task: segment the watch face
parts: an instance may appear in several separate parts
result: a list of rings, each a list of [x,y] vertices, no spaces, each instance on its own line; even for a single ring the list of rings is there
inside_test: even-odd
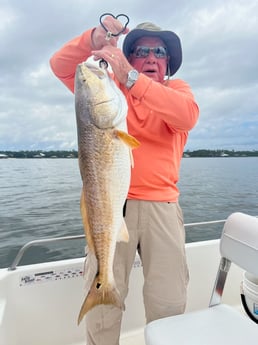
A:
[[[128,72],[128,81],[127,79],[126,87],[128,88],[132,87],[138,78],[139,74],[137,70],[132,70]]]
[[[129,78],[135,81],[137,80],[138,76],[138,71],[134,70],[131,70],[129,73]]]

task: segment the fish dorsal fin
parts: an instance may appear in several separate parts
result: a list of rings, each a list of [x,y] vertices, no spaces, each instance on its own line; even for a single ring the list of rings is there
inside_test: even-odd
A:
[[[129,235],[127,227],[125,222],[124,219],[123,219],[121,228],[119,234],[118,232],[117,242],[129,242]]]
[[[135,148],[139,147],[140,143],[137,139],[125,132],[120,130],[116,130],[114,131],[116,136],[132,149]]]

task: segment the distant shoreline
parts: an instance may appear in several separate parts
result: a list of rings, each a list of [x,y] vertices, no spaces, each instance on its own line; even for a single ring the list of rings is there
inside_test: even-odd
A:
[[[0,159],[13,158],[38,158],[42,159],[47,158],[67,158],[69,159],[74,158],[78,158],[78,151],[74,150],[66,151],[67,150],[60,151],[62,150],[53,150],[49,151],[39,150],[23,150],[19,151],[0,151]],[[209,158],[216,157],[258,157],[258,151],[255,150],[251,151],[224,150],[213,150],[201,149],[199,150],[194,150],[192,151],[188,150],[184,152],[183,156],[184,158],[211,157]]]

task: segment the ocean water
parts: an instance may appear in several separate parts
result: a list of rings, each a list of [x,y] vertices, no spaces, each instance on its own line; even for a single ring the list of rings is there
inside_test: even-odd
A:
[[[10,265],[21,246],[29,241],[44,238],[83,234],[79,205],[80,201],[81,181],[77,159],[0,159],[0,267],[6,267]],[[182,159],[179,187],[181,192],[180,203],[184,213],[185,223],[218,220],[227,218],[232,212],[240,211],[253,215],[258,215],[258,157],[238,157],[236,158],[186,158]],[[46,246],[40,245],[33,247],[26,252],[21,264],[41,262],[76,257],[84,255],[85,239],[51,244]],[[186,228],[186,242],[219,238],[224,224],[208,225]]]

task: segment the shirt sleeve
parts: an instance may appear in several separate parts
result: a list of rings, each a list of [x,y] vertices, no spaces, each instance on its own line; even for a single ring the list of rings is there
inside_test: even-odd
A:
[[[91,36],[93,29],[89,29],[81,35],[73,39],[68,42],[50,58],[50,65],[55,75],[74,93],[74,83],[76,68],[78,64],[84,61],[91,56],[91,48],[92,50],[91,41]]]
[[[129,90],[131,100],[135,105],[135,107],[143,107],[143,109],[149,109],[149,111],[162,119],[172,130],[181,131],[190,131],[195,125],[199,116],[199,109],[189,85],[181,79],[169,80],[165,81],[163,84],[154,81],[142,74],[140,74],[139,78],[133,87]]]

